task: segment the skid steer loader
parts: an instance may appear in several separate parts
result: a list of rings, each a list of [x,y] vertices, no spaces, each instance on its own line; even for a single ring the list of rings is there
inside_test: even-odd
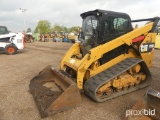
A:
[[[80,91],[82,91],[92,99],[97,102],[103,102],[107,100],[138,90],[150,85],[151,79],[151,74],[149,68],[152,64],[153,55],[154,55],[155,38],[156,36],[154,32],[159,19],[158,17],[148,19],[144,19],[131,21],[131,20],[128,14],[124,13],[115,12],[96,9],[98,10],[90,11],[81,14],[83,21],[82,26],[82,30],[78,38],[80,42],[74,44],[66,53],[62,59],[60,66],[60,70],[55,70],[53,66],[48,66],[30,81],[30,91],[35,101],[41,115],[41,117],[45,117],[49,115],[69,109],[79,105],[81,101]],[[140,21],[150,21],[149,23],[137,29],[132,28],[131,22],[137,22]]]
[[[17,53],[17,50],[21,50],[25,48],[26,46],[25,42],[23,38],[23,34],[21,33],[9,33],[6,26],[0,26],[0,51],[5,51],[6,54],[11,55],[12,55]]]

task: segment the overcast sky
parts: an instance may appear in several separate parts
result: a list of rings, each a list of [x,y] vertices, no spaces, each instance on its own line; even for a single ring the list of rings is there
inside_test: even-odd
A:
[[[24,28],[24,24],[23,20],[25,17],[26,25],[26,29],[30,27],[33,31],[37,25],[39,20],[47,20],[51,23],[52,27],[55,23],[69,27],[74,26],[81,26],[82,18],[81,20],[80,14],[87,11],[96,9],[100,9],[113,11],[124,12],[129,14],[131,18],[132,19],[149,18],[157,16],[160,16],[160,0],[0,0],[0,25],[3,26],[7,26],[7,28],[13,32],[15,32],[22,31]],[[23,12],[18,8],[28,9],[25,13],[21,13]]]

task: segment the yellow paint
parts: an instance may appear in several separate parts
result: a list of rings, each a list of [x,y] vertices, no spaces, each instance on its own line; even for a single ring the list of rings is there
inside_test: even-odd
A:
[[[154,55],[154,50],[153,50],[149,53],[141,53],[141,57],[146,63],[148,67],[152,66],[152,63]],[[155,33],[150,33],[147,35],[146,36],[144,40],[141,44],[148,43],[148,42],[151,43],[151,42],[154,43],[155,43],[156,36]]]
[[[155,48],[160,49],[160,35],[157,35],[156,38],[155,44]]]
[[[144,80],[146,76],[142,73],[135,73],[131,75],[126,72],[117,77],[112,80],[110,80],[110,81],[106,83],[97,90],[97,94],[101,94],[103,93],[110,94],[111,91],[114,91],[112,90],[110,90],[114,88],[114,89],[118,91],[124,89],[128,89],[126,88],[131,87],[138,84]]]
[[[85,76],[86,74],[88,77],[88,73],[90,73],[90,77],[91,77],[99,73],[100,73],[106,69],[113,66],[118,63],[127,58],[131,57],[136,58],[134,57],[140,58],[144,60],[148,66],[151,66],[154,53],[154,51],[153,51],[150,53],[141,53],[141,55],[140,56],[136,55],[135,51],[134,51],[131,49],[130,49],[128,54],[123,54],[119,56],[100,66],[98,61],[103,55],[103,54],[107,53],[112,50],[124,44],[126,44],[130,46],[132,43],[132,39],[142,35],[146,36],[144,41],[143,42],[143,43],[150,42],[154,42],[155,40],[155,33],[147,33],[152,29],[153,23],[154,22],[151,22],[140,28],[135,29],[132,31],[109,42],[106,43],[98,46],[90,50],[91,51],[87,54],[81,59],[78,59],[74,56],[81,56],[80,53],[80,43],[77,43],[72,46],[64,56],[61,62],[61,70],[64,70],[66,66],[68,66],[73,69],[77,72],[77,85],[79,89],[83,89],[84,78],[89,78]],[[87,74],[86,73],[86,71],[88,71]]]

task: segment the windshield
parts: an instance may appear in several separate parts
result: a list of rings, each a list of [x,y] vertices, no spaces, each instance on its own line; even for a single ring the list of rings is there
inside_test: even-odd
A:
[[[5,27],[0,27],[0,34],[7,34],[8,31],[7,31]]]
[[[83,20],[82,29],[82,34],[80,40],[84,47],[85,47],[86,51],[88,51],[95,46],[96,42],[95,43],[95,39],[93,39],[93,37],[95,34],[96,29],[98,24],[98,21],[96,17],[92,15],[93,16],[88,16]]]
[[[93,35],[93,29],[96,29],[97,25],[97,18],[94,16],[89,16],[85,18],[83,22],[82,29],[83,34],[86,35]]]

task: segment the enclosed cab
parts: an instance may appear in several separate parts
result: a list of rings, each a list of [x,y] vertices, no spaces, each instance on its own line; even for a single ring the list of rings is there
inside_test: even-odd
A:
[[[7,27],[3,26],[0,26],[0,35],[7,34],[9,33],[9,30],[8,32]]]
[[[129,32],[133,30],[131,23],[131,20],[128,14],[124,13],[115,12],[102,10],[94,10],[96,11],[91,11],[81,14],[81,16],[83,20],[82,29],[82,33],[80,39],[81,43],[82,42],[85,49],[85,51],[83,48],[83,53],[85,56],[86,52],[87,52],[94,47],[99,46],[97,45],[103,44],[112,40]],[[116,49],[122,49],[122,47],[118,48]],[[118,54],[120,53],[115,53]]]
[[[16,33],[18,34],[14,33],[9,33],[9,32],[5,26],[0,26],[0,51],[5,51],[6,53],[7,54],[12,55],[10,54],[15,54],[17,51],[18,50],[24,49],[25,47],[25,43],[23,38],[24,38],[23,34],[21,33]]]

